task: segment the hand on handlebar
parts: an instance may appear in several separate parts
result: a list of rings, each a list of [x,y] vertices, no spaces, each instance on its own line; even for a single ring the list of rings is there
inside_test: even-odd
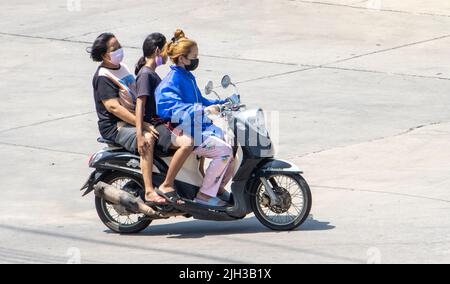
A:
[[[205,114],[208,115],[218,115],[221,111],[221,107],[218,105],[214,105],[210,106],[206,108],[205,109]]]
[[[229,103],[233,105],[237,105],[240,104],[240,96],[237,94],[233,94],[233,95],[229,97],[226,99]]]

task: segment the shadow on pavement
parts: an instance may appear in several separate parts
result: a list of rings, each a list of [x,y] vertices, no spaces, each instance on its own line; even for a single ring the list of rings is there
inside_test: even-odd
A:
[[[195,220],[187,221],[181,221],[176,223],[157,225],[157,221],[144,231],[133,236],[139,237],[146,236],[162,236],[167,235],[168,238],[180,239],[201,238],[208,236],[243,234],[248,234],[267,233],[271,232],[276,233],[280,233],[271,230],[262,225],[255,217],[251,217],[239,221],[221,222]],[[330,222],[324,222],[312,219],[308,219],[300,228],[294,231],[320,231],[331,230],[335,228]],[[104,231],[112,234],[113,232],[109,230]]]

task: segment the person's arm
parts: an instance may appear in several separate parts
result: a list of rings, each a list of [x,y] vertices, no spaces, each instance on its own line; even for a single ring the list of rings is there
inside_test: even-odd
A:
[[[158,115],[164,119],[171,119],[173,118],[179,121],[173,121],[171,122],[182,124],[184,120],[190,119],[192,124],[197,114],[203,114],[205,107],[200,104],[185,103],[182,98],[178,89],[172,86],[167,86],[162,88],[157,96],[157,101]]]
[[[146,102],[148,98],[147,96],[138,97],[136,104],[136,123],[137,145],[138,151],[142,156],[150,142],[145,139],[144,131],[149,132],[153,137],[156,141],[159,138],[159,134],[152,124],[144,122],[144,113]]]
[[[141,135],[143,135],[143,127],[144,119],[143,121],[144,115],[144,110],[147,98],[148,97],[138,97],[136,103],[136,128],[138,136]]]
[[[104,100],[102,101],[107,111],[113,114],[120,119],[125,122],[131,125],[136,126],[136,116],[121,105],[118,98],[112,98],[114,99],[110,99]],[[142,127],[144,130],[152,133],[155,131],[153,126],[149,123],[145,122],[143,122]]]
[[[109,112],[123,121],[131,125],[135,126],[136,124],[136,116],[120,104],[120,103],[118,98],[110,98],[112,99],[102,100],[102,102],[107,110]]]
[[[215,105],[221,105],[226,103],[226,100],[224,99],[209,99],[202,96],[202,104],[207,107]]]
[[[137,148],[140,155],[143,156],[145,152],[147,144],[146,143],[143,128],[144,107],[146,102],[147,97],[138,97],[136,103],[136,130]]]
[[[120,104],[119,95],[120,89],[111,79],[106,76],[101,76],[98,80],[96,88],[99,98],[105,107],[107,111],[111,113],[121,120],[131,125],[136,126],[136,116],[123,106]],[[143,128],[151,133],[151,125],[147,123],[143,123]]]
[[[136,104],[136,122],[137,140],[138,152],[142,155],[145,150],[146,146],[151,146],[151,142],[144,136],[144,131],[149,132],[155,141],[159,138],[159,134],[156,130],[153,125],[146,127],[146,123],[144,122],[145,110],[146,105],[148,100],[154,98],[154,90],[158,84],[152,76],[147,73],[143,73],[138,76],[136,82],[137,99]]]

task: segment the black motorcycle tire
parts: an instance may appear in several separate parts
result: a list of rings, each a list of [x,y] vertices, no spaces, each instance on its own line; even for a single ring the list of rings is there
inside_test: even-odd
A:
[[[258,207],[258,200],[257,191],[262,183],[259,181],[254,184],[251,190],[250,199],[251,207],[257,219],[265,226],[275,231],[290,231],[295,229],[302,225],[306,221],[309,216],[312,206],[312,196],[310,188],[305,179],[299,174],[277,174],[277,176],[286,176],[296,181],[300,188],[303,194],[305,200],[304,204],[304,208],[301,213],[300,216],[290,223],[285,225],[277,225],[270,222],[259,212]]]
[[[114,232],[122,234],[135,234],[140,232],[146,229],[152,222],[152,220],[148,218],[143,218],[136,223],[132,226],[124,226],[114,220],[111,219],[105,211],[106,210],[105,205],[108,202],[102,198],[95,196],[95,202],[97,213],[99,217],[106,227],[110,229]],[[129,179],[135,181],[140,185],[144,184],[142,180],[132,175],[124,173],[118,172],[112,172],[105,175],[100,181],[108,184],[112,184],[116,180],[122,178]]]

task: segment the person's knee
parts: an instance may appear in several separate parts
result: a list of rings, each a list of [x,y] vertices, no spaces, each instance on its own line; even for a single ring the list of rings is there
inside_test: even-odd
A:
[[[189,153],[194,151],[194,142],[192,138],[187,136],[180,136],[182,137],[177,137],[175,141],[174,140],[170,148],[186,153],[190,152]]]
[[[177,140],[178,143],[177,143],[180,148],[193,148],[194,146],[194,141],[192,137],[188,136],[182,136],[177,138],[178,142]]]
[[[141,154],[145,157],[143,158],[151,158],[154,153],[154,148],[156,144],[156,140],[150,133],[146,132],[145,131],[144,136],[146,145],[144,153]]]
[[[155,137],[150,133],[149,132],[145,132],[144,135],[144,137],[149,145],[151,144],[154,145],[156,141]]]
[[[227,144],[228,145],[223,145],[221,151],[221,157],[222,161],[227,162],[231,162],[233,159],[233,150],[231,146]]]
[[[147,148],[149,148],[153,153],[153,148],[154,148],[156,144],[156,140],[154,136],[147,132],[145,133],[144,134],[145,140],[148,146]]]
[[[232,149],[231,145],[227,144],[225,145],[224,146],[224,150],[225,154],[230,156],[231,158],[233,155],[233,147]]]

